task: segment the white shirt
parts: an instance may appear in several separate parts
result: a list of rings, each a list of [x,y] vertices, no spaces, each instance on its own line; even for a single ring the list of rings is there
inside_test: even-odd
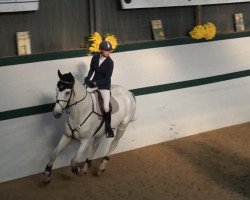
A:
[[[99,62],[99,67],[101,65],[106,58],[105,56],[100,55]]]

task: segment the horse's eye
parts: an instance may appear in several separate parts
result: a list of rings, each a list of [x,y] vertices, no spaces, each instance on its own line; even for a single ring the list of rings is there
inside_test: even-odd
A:
[[[71,92],[66,92],[66,95],[69,95],[70,93]]]

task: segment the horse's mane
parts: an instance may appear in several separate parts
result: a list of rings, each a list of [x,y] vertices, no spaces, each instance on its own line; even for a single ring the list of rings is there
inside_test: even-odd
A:
[[[85,95],[86,88],[84,86],[79,80],[75,79],[74,89],[77,95],[79,92],[80,95],[84,93]]]

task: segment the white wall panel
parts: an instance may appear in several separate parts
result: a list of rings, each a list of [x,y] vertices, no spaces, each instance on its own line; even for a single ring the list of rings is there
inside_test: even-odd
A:
[[[0,12],[12,12],[27,11],[31,11],[38,10],[39,6],[39,1],[37,0],[0,0]]]
[[[207,43],[202,43],[149,49],[118,53],[113,53],[112,57],[115,63],[112,81],[113,83],[122,85],[129,89],[132,89],[175,82],[207,77],[249,69],[250,63],[249,54],[250,56],[250,46],[245,44],[250,43],[250,37],[234,39],[229,40],[215,41]],[[55,88],[58,80],[57,73],[57,69],[61,69],[63,73],[71,71],[78,79],[83,81],[83,77],[87,74],[91,58],[90,56],[87,57],[65,59],[24,64],[14,66],[0,67],[0,78],[1,82],[0,87],[1,94],[0,105],[0,112],[10,110],[26,107],[35,106],[54,102],[55,98]]]

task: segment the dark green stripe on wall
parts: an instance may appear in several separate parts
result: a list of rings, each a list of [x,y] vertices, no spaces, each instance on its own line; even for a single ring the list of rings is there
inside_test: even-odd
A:
[[[5,112],[0,112],[0,121],[5,120],[16,118],[28,116],[33,115],[45,113],[50,112],[52,111],[55,104],[53,103],[49,104],[46,104],[37,106],[22,108],[14,110],[4,111]]]
[[[59,52],[54,52],[39,54],[28,55],[12,57],[8,57],[0,58],[0,67],[13,65],[31,63],[45,61],[55,60],[69,58],[79,57],[86,56],[87,52],[86,49],[82,49],[84,50],[65,51]]]
[[[250,70],[246,70],[242,71],[231,73],[220,75],[209,77],[185,81],[166,84],[147,87],[143,88],[134,89],[130,90],[137,96],[145,95],[150,94],[169,91],[172,90],[182,89],[185,88],[198,86],[208,84],[210,84],[223,81],[250,76]],[[0,112],[0,121],[5,120],[21,117],[39,114],[50,112],[53,110],[54,103],[50,103],[52,104],[48,104],[30,107],[13,110],[2,112]]]
[[[137,96],[154,93],[164,92],[167,91],[180,89],[208,84],[224,81],[233,79],[245,77],[250,76],[250,70],[245,70],[243,71],[242,71],[231,73],[220,75],[209,77],[191,80],[184,81],[166,84],[141,88],[135,89],[131,91]]]

